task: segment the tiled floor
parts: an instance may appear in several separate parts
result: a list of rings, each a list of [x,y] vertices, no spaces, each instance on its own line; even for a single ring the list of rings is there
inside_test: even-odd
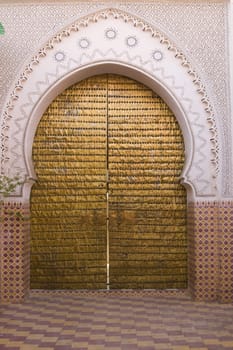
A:
[[[168,297],[156,296],[140,293],[131,293],[119,295],[113,293],[105,294],[55,294],[49,295],[32,294],[23,304],[5,305],[0,305],[0,350],[34,350],[38,349],[49,350],[91,349],[96,350],[107,349],[111,350],[115,349],[134,350],[140,349],[149,350],[214,350],[233,349],[233,305],[190,301],[186,295]]]

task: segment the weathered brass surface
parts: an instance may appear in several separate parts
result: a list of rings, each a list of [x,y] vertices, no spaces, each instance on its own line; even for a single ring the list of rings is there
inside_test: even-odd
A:
[[[174,116],[162,100],[151,91],[140,84],[128,79],[116,76],[110,76],[108,82],[108,144],[109,188],[110,270],[110,288],[185,288],[187,284],[187,254],[186,231],[186,194],[184,188],[178,183],[184,161],[183,141],[180,129]]]
[[[33,148],[33,157],[38,181],[33,187],[31,199],[32,218],[31,231],[31,288],[54,289],[106,288],[106,165],[106,127],[107,99],[106,76],[84,81],[72,87],[57,97],[44,115],[38,127]]]
[[[145,86],[127,78],[113,75],[103,75],[88,79],[66,90],[52,103],[43,117],[37,130],[33,148],[33,158],[39,182],[34,185],[31,200],[32,217],[31,234],[31,287],[50,289],[106,288],[107,274],[107,262],[110,266],[109,275],[110,288],[187,288],[186,200],[185,189],[178,183],[184,161],[184,146],[180,129],[174,116],[162,100]]]

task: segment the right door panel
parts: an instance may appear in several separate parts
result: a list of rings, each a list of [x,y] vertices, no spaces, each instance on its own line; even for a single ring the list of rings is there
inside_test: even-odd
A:
[[[175,117],[163,101],[150,90],[141,84],[124,77],[109,75],[108,80],[108,130],[109,206],[109,245],[110,289],[150,289],[187,288],[187,254],[186,231],[186,191],[179,183],[179,177],[181,173],[184,161],[184,146],[181,132]]]

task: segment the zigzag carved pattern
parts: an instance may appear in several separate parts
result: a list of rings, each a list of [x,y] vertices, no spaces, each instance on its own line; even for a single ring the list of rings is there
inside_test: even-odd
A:
[[[200,120],[200,114],[193,111],[192,108],[192,100],[186,97],[185,96],[184,87],[176,85],[174,76],[170,75],[165,75],[164,69],[162,68],[155,67],[151,61],[143,61],[141,57],[137,56],[130,56],[126,51],[118,53],[111,49],[108,50],[104,53],[97,49],[90,55],[85,54],[81,55],[79,60],[71,59],[68,60],[67,64],[62,63],[57,66],[55,73],[46,73],[44,81],[37,81],[36,86],[36,90],[28,94],[28,99],[27,103],[23,104],[20,109],[22,116],[17,123],[17,128],[13,136],[14,136],[15,146],[12,148],[14,156],[13,162],[16,164],[19,158],[19,154],[17,152],[19,142],[16,137],[19,132],[22,132],[21,121],[27,118],[28,114],[27,109],[34,106],[35,102],[34,97],[39,98],[43,92],[43,88],[47,87],[54,81],[61,77],[61,73],[68,73],[72,68],[81,66],[81,62],[85,64],[101,58],[111,58],[118,59],[127,58],[127,62],[131,62],[139,61],[141,67],[145,68],[149,66],[149,70],[157,71],[168,84],[175,90],[179,92],[180,98],[181,101],[185,101],[188,106],[188,113],[195,118],[190,123],[199,129],[197,136],[201,141],[197,150],[198,156],[198,161],[193,164],[198,174],[196,178],[201,185],[199,191],[201,193],[208,189],[209,183],[204,178],[204,172],[200,164],[206,160],[205,154],[201,151],[206,142],[205,138],[202,137],[203,129],[202,125],[197,122]]]
[[[206,105],[205,109],[208,114],[208,121],[211,125],[209,130],[213,135],[211,139],[212,145],[212,163],[214,164],[216,173],[218,170],[218,153],[217,130],[213,110],[205,90],[205,88],[197,74],[182,52],[177,49],[173,43],[164,36],[164,34],[158,31],[149,24],[136,17],[122,11],[110,8],[85,17],[77,21],[67,28],[63,30],[55,36],[42,48],[38,52],[32,59],[20,76],[12,92],[11,97],[7,105],[4,115],[4,121],[3,121],[5,133],[7,129],[6,125],[8,124],[10,110],[14,108],[15,102],[18,98],[18,94],[23,88],[24,84],[33,70],[33,66],[39,64],[41,59],[46,56],[48,50],[53,49],[57,43],[61,42],[66,37],[70,36],[72,32],[76,32],[89,25],[89,23],[95,23],[102,19],[106,19],[112,17],[116,19],[120,18],[136,27],[140,28],[144,31],[150,32],[152,37],[158,38],[161,43],[167,46],[167,49],[174,52],[175,58],[181,60],[181,64],[187,71],[189,75],[193,77],[193,82],[197,87],[197,92],[202,95],[202,103]],[[46,77],[47,81],[37,83],[37,90],[34,92],[29,94],[29,102],[21,107],[22,116],[26,117],[25,108],[27,107],[33,102],[32,97],[38,95],[40,90],[39,85],[44,85],[49,82],[49,78],[57,78],[57,71],[55,75],[49,73]],[[4,153],[8,152],[7,141],[7,137],[1,134],[2,142],[2,163],[6,163],[7,155]],[[182,91],[181,96],[188,103],[188,99],[184,97],[184,92],[182,87],[175,87],[173,76],[165,76],[161,69],[161,72],[164,79],[171,81],[171,86]],[[134,62],[139,60],[145,68],[147,64],[151,65],[151,61],[143,62],[142,61],[140,56],[130,57]],[[204,138],[201,138],[201,130],[198,134],[199,138],[202,139],[202,143],[198,150],[200,156],[204,156],[201,151],[202,146],[205,142]],[[14,135],[14,139],[16,142],[16,133],[20,131],[20,123],[17,121],[17,131]],[[122,53],[120,54],[115,53],[115,57],[118,58],[122,57]],[[129,57],[127,52],[124,53],[129,61]],[[203,174],[200,167],[200,178]],[[190,99],[190,107],[192,103]],[[189,113],[193,113],[190,109]],[[199,126],[196,123],[195,126]]]

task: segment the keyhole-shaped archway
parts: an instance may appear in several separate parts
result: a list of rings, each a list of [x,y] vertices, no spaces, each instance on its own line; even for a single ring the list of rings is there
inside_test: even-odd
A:
[[[89,78],[70,88],[56,98],[42,118],[37,129],[33,149],[33,159],[38,181],[33,187],[31,197],[31,288],[40,289],[187,289],[187,265],[186,192],[184,188],[179,182],[184,163],[184,146],[181,131],[175,117],[161,98],[143,85],[126,77],[106,74]]]
[[[19,172],[24,181],[11,196],[5,199],[4,210],[15,209],[28,218],[31,187],[36,178],[32,160],[32,147],[35,133],[41,117],[54,98],[69,86],[93,75],[107,73],[124,75],[143,83],[161,96],[176,116],[183,134],[185,146],[185,162],[181,178],[187,190],[188,209],[189,289],[195,298],[217,300],[219,293],[220,270],[218,248],[219,207],[214,200],[217,196],[218,165],[219,155],[214,114],[204,86],[195,70],[180,50],[161,32],[141,19],[119,10],[110,8],[100,12],[92,14],[73,23],[55,36],[39,50],[19,76],[11,93],[2,118],[2,154],[1,158],[2,172],[13,176]],[[29,292],[29,239],[30,233],[29,222],[18,217],[12,223],[9,219],[6,211],[2,243],[6,261],[16,258],[17,268],[11,264],[12,272],[2,260],[1,267],[1,276],[5,275],[5,281],[1,288],[1,300],[21,300]],[[203,239],[207,247],[212,247],[203,253]],[[200,261],[207,266],[203,271],[200,266]],[[203,215],[206,222],[203,230]],[[12,236],[14,229],[17,234]]]

